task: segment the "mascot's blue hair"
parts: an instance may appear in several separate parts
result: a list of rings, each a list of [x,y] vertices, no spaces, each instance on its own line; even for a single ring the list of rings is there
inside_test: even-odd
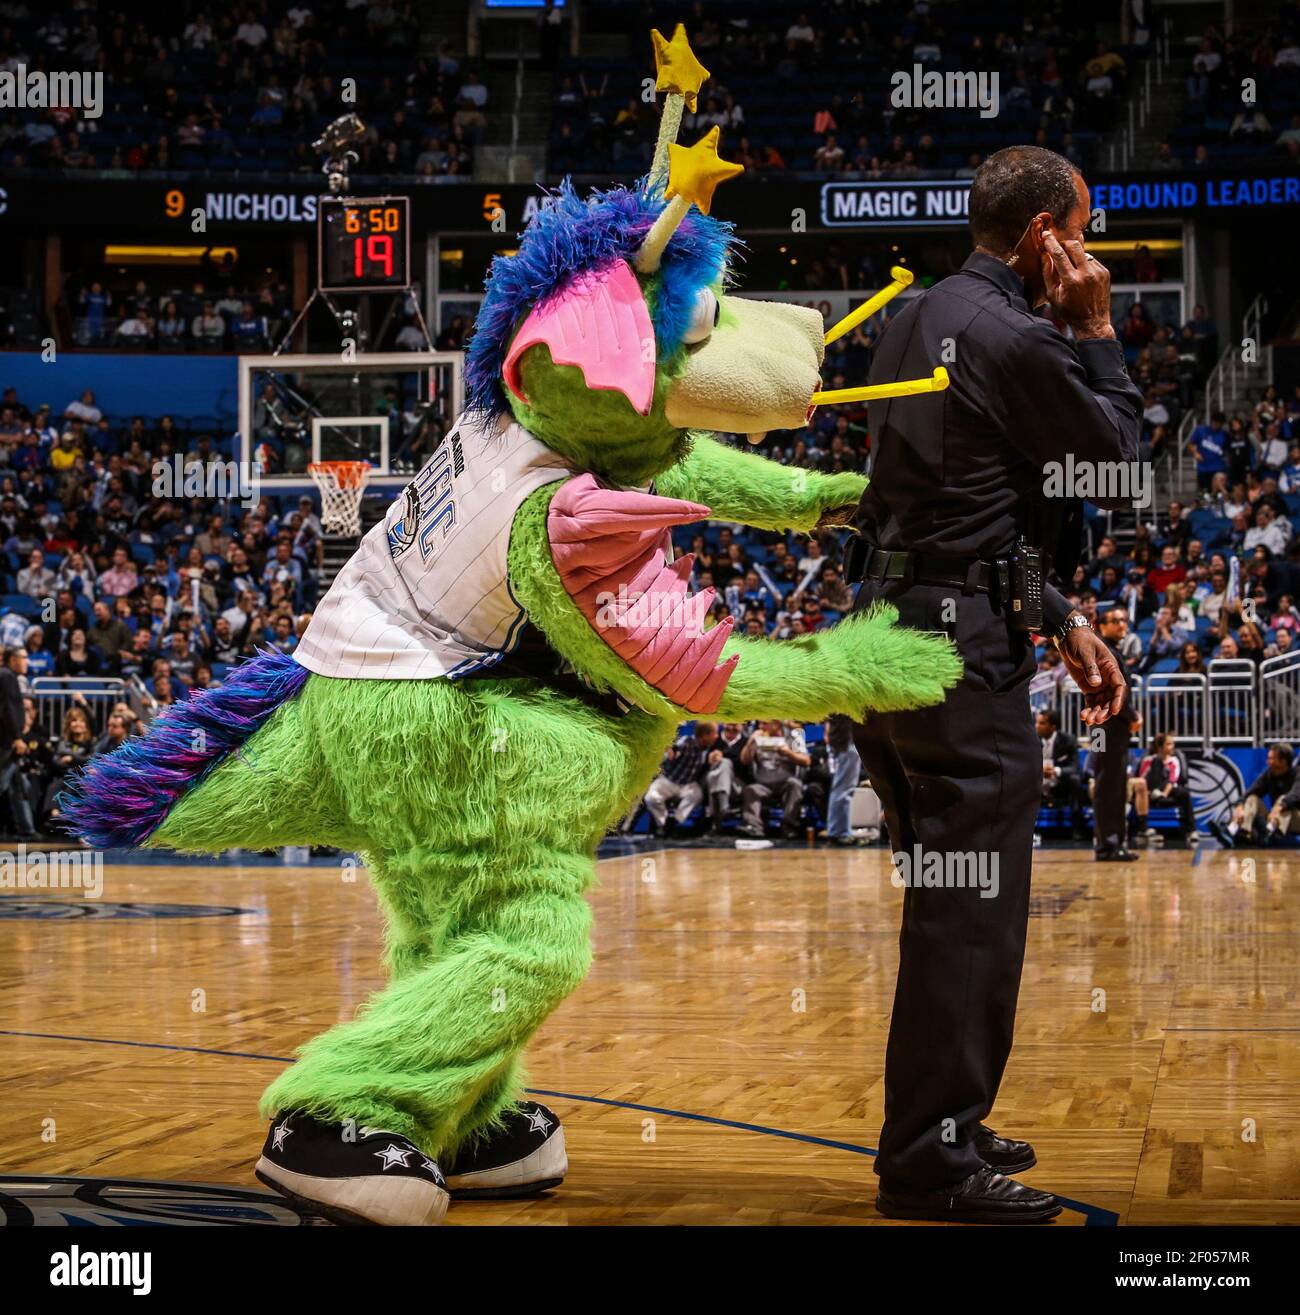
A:
[[[493,417],[508,410],[501,370],[514,332],[529,309],[577,275],[617,257],[631,261],[665,203],[661,193],[648,191],[644,184],[595,191],[583,201],[567,178],[555,192],[548,195],[523,235],[515,255],[494,257],[466,359],[467,409]],[[656,338],[657,361],[670,361],[682,342],[698,291],[724,277],[733,245],[732,226],[692,208],[666,245],[659,272],[645,286]]]

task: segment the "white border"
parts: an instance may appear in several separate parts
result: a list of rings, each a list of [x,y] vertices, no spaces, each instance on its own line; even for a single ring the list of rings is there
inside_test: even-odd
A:
[[[321,428],[327,426],[380,427],[380,451],[378,464],[372,474],[389,474],[389,422],[387,416],[314,416],[311,421],[312,435],[312,462],[317,463],[326,459],[321,456]],[[334,460],[352,458],[328,458]]]
[[[399,370],[410,373],[446,366],[451,367],[451,393],[448,413],[453,424],[464,410],[464,352],[417,352],[361,353],[348,361],[336,354],[242,355],[238,357],[238,460],[252,462],[252,413],[253,407],[252,378],[254,371],[269,370],[291,372],[297,369],[348,374],[364,371]],[[261,484],[273,491],[312,491],[316,487],[306,470],[299,473],[261,475]],[[410,475],[373,474],[368,487],[397,490],[409,483]]]

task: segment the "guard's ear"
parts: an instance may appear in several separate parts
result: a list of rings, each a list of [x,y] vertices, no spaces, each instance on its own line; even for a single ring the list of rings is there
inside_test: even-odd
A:
[[[525,319],[510,346],[503,368],[504,383],[517,398],[526,402],[520,378],[520,357],[530,346],[547,345],[554,365],[577,365],[588,388],[621,391],[639,414],[648,415],[653,404],[656,352],[653,325],[639,284],[627,261],[616,259],[577,276],[561,289],[537,304]]]

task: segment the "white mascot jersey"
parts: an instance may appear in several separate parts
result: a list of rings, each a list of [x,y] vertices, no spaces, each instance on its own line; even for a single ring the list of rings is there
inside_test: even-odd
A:
[[[511,524],[520,505],[535,489],[575,474],[562,458],[507,417],[487,422],[462,416],[403,494],[364,538],[317,608],[293,656],[312,673],[332,677],[382,679],[458,678],[501,661],[518,640],[526,615],[509,590],[507,561]]]

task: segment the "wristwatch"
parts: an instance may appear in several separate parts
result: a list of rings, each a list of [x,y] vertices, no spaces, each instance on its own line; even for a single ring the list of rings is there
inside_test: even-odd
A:
[[[1081,628],[1091,628],[1088,619],[1080,613],[1072,612],[1052,635],[1059,650],[1063,640],[1070,630]]]

